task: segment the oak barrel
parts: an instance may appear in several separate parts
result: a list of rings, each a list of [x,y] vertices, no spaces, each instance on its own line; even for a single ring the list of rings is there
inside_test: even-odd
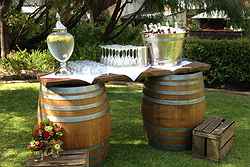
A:
[[[144,95],[143,96],[141,111],[142,111],[144,124],[144,128],[147,134],[149,144],[156,148],[166,150],[182,150],[191,149],[192,143],[192,129],[203,121],[203,117],[204,111],[206,107],[204,91],[204,87],[203,76],[202,71],[197,73],[178,75],[171,75],[160,77],[153,77],[148,79],[145,83],[143,91]]]
[[[38,120],[42,120],[46,118],[55,123],[63,127],[65,131],[64,138],[63,138],[65,150],[81,149],[89,152],[90,160],[90,166],[99,166],[105,158],[107,153],[108,143],[108,139],[111,133],[111,117],[109,112],[109,108],[107,96],[104,85],[103,84],[83,85],[61,85],[49,87],[46,87],[41,84],[39,101],[39,105]]]

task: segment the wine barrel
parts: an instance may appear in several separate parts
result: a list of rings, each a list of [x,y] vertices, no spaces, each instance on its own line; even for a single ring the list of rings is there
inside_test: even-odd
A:
[[[144,95],[143,96],[141,111],[142,111],[144,124],[144,128],[147,134],[149,144],[156,148],[164,150],[182,150],[191,149],[192,141],[192,129],[202,122],[203,118],[204,111],[206,107],[204,91],[204,87],[203,76],[202,71],[197,73],[188,74],[180,75],[172,75],[160,77],[154,77],[145,82],[145,85],[143,91]]]
[[[108,113],[109,108],[107,96],[104,85],[100,84],[88,85],[76,85],[72,86],[68,85],[61,85],[49,87],[46,87],[41,84],[40,94],[39,101],[39,107],[38,120],[48,119],[52,122],[58,125],[63,127],[65,131],[63,139],[64,143],[64,150],[75,149],[82,149],[89,152],[90,160],[90,166],[97,166],[102,163],[105,158],[107,153],[108,143],[108,139],[111,133],[111,117],[109,111]]]

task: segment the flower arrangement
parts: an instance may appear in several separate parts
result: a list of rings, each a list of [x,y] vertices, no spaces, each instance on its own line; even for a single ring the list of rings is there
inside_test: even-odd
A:
[[[62,148],[63,144],[62,137],[64,135],[64,131],[63,128],[58,126],[59,125],[54,124],[48,120],[46,120],[42,122],[34,129],[33,134],[33,139],[27,146],[29,150],[31,150],[34,154],[34,155],[38,156],[42,159],[45,157],[50,157],[55,158],[59,156],[60,152],[64,151],[63,150]]]

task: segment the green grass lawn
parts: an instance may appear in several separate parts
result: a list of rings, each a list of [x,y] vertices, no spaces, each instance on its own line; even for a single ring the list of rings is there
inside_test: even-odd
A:
[[[105,167],[218,167],[249,167],[250,165],[250,135],[250,96],[245,96],[233,95],[217,92],[207,92],[207,96],[208,108],[206,112],[206,117],[213,116],[221,116],[236,121],[236,138],[234,146],[231,152],[221,163],[217,163],[203,160],[192,159],[191,151],[177,152],[159,151],[147,145],[142,126],[142,118],[139,112],[142,91],[140,87],[128,86],[130,87],[122,86],[118,87],[107,87],[111,107],[113,132],[110,141],[111,145]],[[0,84],[0,167],[12,166],[19,167],[24,166],[24,162],[29,154],[26,149],[26,144],[31,140],[31,133],[36,117],[37,99],[39,84],[36,83],[28,84]]]

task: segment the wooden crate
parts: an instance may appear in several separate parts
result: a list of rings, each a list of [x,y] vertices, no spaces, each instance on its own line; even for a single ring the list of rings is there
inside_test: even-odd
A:
[[[66,150],[68,151],[64,151],[62,155],[56,159],[40,160],[36,160],[33,158],[28,159],[26,162],[26,166],[29,167],[67,167],[89,167],[89,153],[85,151],[77,150]]]
[[[201,124],[194,129],[193,132],[192,149],[192,153],[193,157],[197,158],[201,158],[218,161],[223,159],[225,156],[230,150],[233,144],[234,136],[234,128],[235,124],[234,121],[226,120],[222,118],[214,117],[216,118],[210,118],[206,120]]]

